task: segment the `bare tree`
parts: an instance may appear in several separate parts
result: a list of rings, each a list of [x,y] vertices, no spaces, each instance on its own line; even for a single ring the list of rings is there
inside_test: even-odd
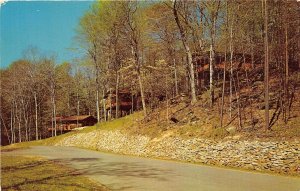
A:
[[[190,80],[190,84],[192,101],[190,102],[194,103],[197,101],[196,92],[195,81],[194,66],[192,60],[192,55],[187,39],[186,32],[183,27],[180,21],[179,14],[179,7],[185,2],[175,0],[173,3],[173,13],[180,33],[181,39],[182,42],[185,49],[188,63]]]
[[[269,54],[268,35],[268,9],[267,0],[263,0],[262,2],[264,14],[264,81],[265,99],[265,129],[268,130],[270,129],[269,122]]]
[[[129,32],[130,42],[132,49],[132,54],[135,61],[135,66],[134,68],[137,74],[140,91],[144,116],[147,117],[146,100],[145,102],[144,88],[142,78],[142,69],[141,71],[142,65],[142,54],[143,56],[142,47],[142,36],[143,29],[141,25],[141,22],[140,24],[137,18],[143,16],[140,13],[137,3],[138,2],[129,2],[127,3],[126,12],[127,12],[126,17],[126,21],[129,28]]]

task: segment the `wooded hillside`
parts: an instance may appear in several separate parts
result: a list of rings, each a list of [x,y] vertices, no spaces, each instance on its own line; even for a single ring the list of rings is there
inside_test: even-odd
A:
[[[11,143],[41,139],[49,136],[48,127],[52,127],[51,136],[57,136],[55,116],[93,115],[100,121],[112,120],[141,109],[145,117],[145,122],[154,120],[156,116],[165,113],[166,121],[173,123],[183,122],[181,115],[194,115],[187,122],[201,120],[196,112],[205,112],[218,118],[213,128],[224,128],[231,124],[236,124],[238,132],[249,126],[268,131],[277,123],[282,124],[282,128],[289,127],[289,122],[299,120],[300,50],[300,28],[299,1],[270,1],[266,0],[256,1],[177,1],[172,2],[108,1],[95,2],[88,12],[78,21],[76,41],[78,50],[85,52],[85,56],[71,63],[56,63],[55,57],[42,55],[36,48],[30,48],[24,52],[24,56],[5,69],[1,69],[1,135]],[[109,98],[113,98],[115,105],[113,110],[106,105]],[[119,96],[119,92],[129,92],[125,100],[122,100],[124,96]],[[186,107],[191,109],[180,109],[179,104],[187,103]],[[128,107],[122,111],[122,101]],[[181,111],[187,112],[176,116]],[[109,97],[112,91],[114,96]]]

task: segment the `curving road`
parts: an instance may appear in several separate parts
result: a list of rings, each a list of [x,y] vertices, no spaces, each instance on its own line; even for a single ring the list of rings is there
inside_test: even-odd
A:
[[[296,178],[241,171],[214,167],[176,162],[150,159],[106,153],[70,147],[37,146],[29,149],[10,152],[4,154],[31,155],[42,156],[52,160],[59,160],[64,162],[74,168],[82,171],[87,176],[103,184],[113,190],[140,191],[138,190],[161,191],[186,191],[190,190],[201,191],[300,191],[300,178]]]

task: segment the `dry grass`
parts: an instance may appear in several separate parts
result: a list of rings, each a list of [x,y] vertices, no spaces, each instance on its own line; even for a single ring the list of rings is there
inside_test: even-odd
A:
[[[38,190],[48,191],[59,190],[72,191],[76,190],[80,191],[97,190],[101,191],[107,190],[108,189],[94,182],[83,176],[77,171],[67,167],[62,164],[58,162],[50,161],[40,158],[35,157],[13,156],[6,155],[1,157],[1,169],[2,173],[1,182],[1,186],[3,190],[22,190],[26,191],[31,190],[31,191]]]

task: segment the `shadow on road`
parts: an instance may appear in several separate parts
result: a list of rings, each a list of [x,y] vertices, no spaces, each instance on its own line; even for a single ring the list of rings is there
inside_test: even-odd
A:
[[[120,178],[121,177],[130,177],[145,178],[154,179],[154,181],[168,181],[168,174],[175,175],[171,170],[163,169],[156,168],[151,166],[143,165],[137,162],[108,162],[105,161],[100,158],[66,158],[57,160],[56,161],[74,165],[79,169],[81,173],[88,175],[112,176]]]

